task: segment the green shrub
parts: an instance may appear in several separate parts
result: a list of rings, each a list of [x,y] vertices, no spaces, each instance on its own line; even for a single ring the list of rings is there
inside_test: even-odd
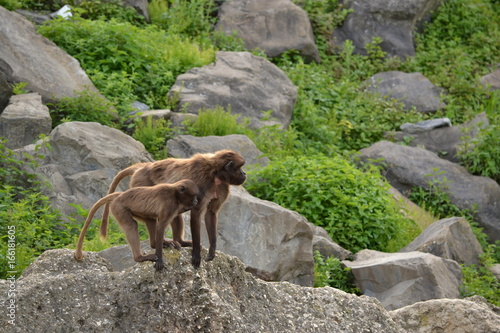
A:
[[[500,93],[494,92],[483,110],[487,113],[491,125],[480,131],[479,135],[460,150],[459,155],[461,159],[461,163],[473,174],[489,177],[500,183]]]
[[[343,266],[339,259],[332,257],[324,258],[318,251],[314,251],[314,258],[315,262],[314,269],[314,287],[321,287],[328,286],[342,290],[348,293],[360,295],[361,291],[355,285],[353,276],[350,268]]]
[[[206,36],[212,31],[215,20],[215,15],[217,8],[213,0],[152,0],[148,6],[151,22],[156,25],[162,28],[170,34],[179,34],[192,37]]]
[[[374,170],[363,172],[350,165],[347,161],[339,157],[328,158],[321,156],[310,157],[303,156],[299,157],[286,157],[280,160],[275,160],[269,165],[259,170],[251,171],[246,186],[250,192],[257,197],[275,202],[289,209],[299,212],[311,222],[324,228],[336,243],[353,252],[368,248],[382,251],[386,249],[389,241],[396,235],[399,221],[406,218],[400,214],[394,201],[387,191],[388,185],[382,179],[379,173]]]
[[[114,121],[118,121],[118,115],[112,103],[107,100],[97,93],[87,90],[83,90],[75,94],[75,97],[63,97],[55,104],[53,106],[50,112],[53,122],[54,127],[64,122],[74,121],[91,122],[97,122],[107,126],[116,127]]]
[[[218,106],[213,109],[201,109],[198,114],[198,116],[194,122],[188,120],[185,124],[188,132],[193,135],[200,136],[211,136],[209,135],[222,136],[232,134],[240,134],[245,131],[244,126],[237,123],[238,115],[231,115],[231,110],[230,106],[226,111],[222,106]]]
[[[112,20],[108,22],[102,21],[92,21],[77,18],[70,20],[53,20],[49,24],[38,27],[38,31],[78,60],[98,89],[110,100],[120,99],[127,95],[129,101],[139,100],[146,103],[153,108],[165,108],[167,104],[166,97],[177,76],[185,72],[192,67],[200,67],[212,62],[214,58],[214,52],[212,48],[200,49],[199,45],[173,34],[168,34],[154,26],[140,28],[127,23]],[[112,90],[108,85],[108,81],[111,74],[113,80],[123,79],[124,83],[115,83]],[[121,114],[125,114],[128,110],[122,110]]]
[[[147,120],[140,119],[136,120],[133,138],[143,143],[147,151],[153,156],[155,160],[159,160],[167,158],[166,145],[166,141],[173,136],[173,132],[170,126],[170,123],[164,119],[154,120],[150,116],[145,119]]]
[[[44,186],[34,174],[24,171],[28,167],[34,169],[37,164],[36,160],[28,155],[24,156],[18,156],[11,150],[4,146],[4,141],[0,140],[0,222],[0,276],[1,280],[14,274],[17,278],[27,266],[39,255],[47,249],[60,248],[72,242],[76,230],[73,225],[62,222],[62,218],[59,212],[51,207],[49,199],[41,193]],[[8,246],[15,243],[15,247]]]

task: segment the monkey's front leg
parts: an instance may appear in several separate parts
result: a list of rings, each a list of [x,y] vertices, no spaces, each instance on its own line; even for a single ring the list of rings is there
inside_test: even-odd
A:
[[[201,242],[200,238],[201,220],[201,212],[198,210],[192,210],[191,213],[190,223],[192,236],[192,247],[193,245],[192,254],[192,263],[195,268],[199,268],[201,261]]]
[[[205,222],[208,236],[209,240],[209,251],[206,260],[209,261],[213,260],[215,256],[217,237],[217,232],[218,218],[217,213],[209,211],[205,214]]]
[[[164,240],[164,235],[168,222],[166,219],[158,219],[157,225],[156,228],[156,244],[161,244]],[[154,266],[155,266],[156,270],[158,271],[162,270],[164,266],[163,255],[163,246],[156,246],[155,252],[157,257],[157,259]]]

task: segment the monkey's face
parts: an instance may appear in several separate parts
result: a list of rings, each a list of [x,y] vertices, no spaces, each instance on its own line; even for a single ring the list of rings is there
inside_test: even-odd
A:
[[[231,161],[226,164],[224,168],[220,173],[220,179],[232,185],[240,185],[244,183],[246,179],[246,174],[244,170],[243,171],[244,160],[240,161]]]
[[[184,180],[179,182],[178,195],[178,199],[179,203],[183,205],[184,207],[182,211],[184,212],[189,210],[198,204],[198,200],[199,190],[198,186],[191,180]]]

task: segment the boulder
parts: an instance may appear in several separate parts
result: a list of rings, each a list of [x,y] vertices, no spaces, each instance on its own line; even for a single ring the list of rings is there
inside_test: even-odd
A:
[[[122,0],[123,4],[124,5],[129,6],[133,8],[149,22],[150,20],[149,15],[148,4],[148,0]]]
[[[347,40],[353,41],[356,53],[367,55],[367,50],[365,45],[372,42],[374,37],[380,37],[382,41],[380,48],[390,56],[396,56],[402,58],[415,55],[415,50],[413,40],[415,30],[419,31],[422,26],[429,18],[432,11],[437,9],[441,2],[440,0],[417,0],[395,1],[382,0],[356,1],[345,1],[345,8],[353,11],[346,18],[341,26],[333,31],[331,38],[331,45],[334,49],[338,49]]]
[[[65,216],[74,213],[74,209],[67,204],[81,204],[83,208],[90,209],[95,202],[107,194],[110,183],[117,172],[135,163],[152,161],[151,157],[142,144],[120,131],[97,123],[79,122],[68,122],[57,126],[44,141],[36,142],[42,147],[35,153],[35,145],[29,145],[17,151],[26,152],[32,155],[43,155],[44,159],[39,164],[35,172],[48,181],[50,188],[46,192],[54,207],[60,210]],[[120,187],[121,191],[126,189],[126,181]]]
[[[474,140],[482,129],[487,128],[490,124],[487,116],[484,112],[479,114],[471,120],[458,126],[433,128],[427,131],[423,131],[419,133],[414,130],[410,134],[405,128],[404,130],[389,134],[396,142],[406,142],[409,146],[416,147],[422,147],[437,154],[442,158],[453,162],[457,163],[461,160],[457,154],[460,150],[467,150],[472,149]]]
[[[9,103],[10,98],[13,94],[13,90],[7,81],[7,77],[0,69],[0,114]]]
[[[122,272],[111,272],[105,260],[89,252],[81,263],[73,259],[74,250],[60,249],[46,251],[31,266],[30,271],[22,275],[15,283],[17,312],[14,327],[5,319],[7,332],[97,332],[204,332],[342,332],[347,333],[370,332],[400,333],[400,328],[376,299],[346,293],[329,287],[319,288],[306,288],[285,282],[269,283],[257,279],[245,271],[245,266],[236,258],[219,253],[211,263],[204,263],[196,270],[192,268],[190,250],[186,249],[179,251],[171,249],[164,250],[165,268],[160,272],[155,271],[151,262],[140,263]],[[0,304],[8,304],[9,284],[8,280],[0,280]],[[1,312],[7,311],[7,307],[2,305]]]
[[[19,14],[0,7],[0,46],[0,71],[10,84],[22,82],[28,83],[26,88],[40,94],[44,103],[53,102],[63,97],[74,97],[76,91],[89,90],[99,93],[81,67],[77,60],[73,58],[49,40],[37,33],[35,25]]]
[[[246,159],[245,168],[248,169],[255,165],[264,166],[269,163],[269,158],[262,156],[263,154],[247,136],[243,135],[233,134],[234,135],[197,137],[189,135],[180,135],[172,139],[167,141],[167,149],[169,156],[177,158],[188,158],[197,153],[212,153],[220,150],[227,149],[233,150],[241,154]]]
[[[312,242],[313,246],[313,252],[317,251],[324,257],[334,257],[340,260],[352,259],[352,252],[349,251],[343,248],[332,240],[327,231],[320,227],[308,222],[308,223],[312,230],[313,234],[313,238]]]
[[[251,50],[258,48],[264,51],[269,58],[276,57],[290,50],[295,50],[308,61],[320,62],[319,52],[315,43],[311,24],[307,14],[304,10],[289,0],[277,0],[273,1],[259,0],[232,0],[223,2],[219,10],[218,22],[215,29],[231,35],[236,31],[238,37],[244,41],[246,49]]]
[[[314,274],[314,262],[312,252],[312,231],[306,219],[297,213],[284,208],[274,203],[253,197],[242,187],[231,186],[231,194],[219,213],[217,249],[224,253],[238,257],[247,266],[247,270],[265,281],[286,281],[305,286],[313,286]],[[204,222],[202,222],[201,242],[203,246],[208,247],[208,239]],[[187,239],[191,239],[189,224],[189,212],[185,215]]]
[[[486,87],[492,90],[500,90],[500,68],[497,68],[492,72],[484,76],[480,79],[481,84]]]
[[[473,233],[470,225],[464,217],[453,217],[440,220],[432,224],[427,228],[414,240],[408,245],[398,252],[405,252],[418,251],[426,253],[430,253],[439,257],[454,260],[461,264],[470,265],[477,265],[481,262],[479,257],[483,252],[482,248],[480,244]]]
[[[200,68],[194,68],[179,76],[170,91],[169,95],[178,95],[180,102],[174,111],[184,110],[189,113],[198,114],[200,109],[213,109],[219,106],[230,108],[232,113],[238,115],[242,118],[250,118],[250,126],[258,128],[268,125],[278,124],[282,127],[287,127],[291,121],[293,108],[297,95],[297,89],[283,71],[266,59],[255,56],[247,52],[221,52],[216,52],[216,62]],[[272,110],[270,120],[263,112]]]
[[[404,146],[386,141],[382,141],[360,151],[360,157],[363,162],[378,164],[382,166],[384,175],[390,183],[403,194],[407,194],[413,187],[418,186],[425,188],[430,188],[429,182],[431,181],[449,196],[451,202],[461,209],[468,209],[474,212],[475,221],[481,226],[492,242],[500,239],[500,185],[490,178],[470,175],[462,166],[440,158],[436,154],[422,148]]]
[[[346,266],[351,268],[356,284],[362,291],[364,295],[377,298],[387,310],[392,310],[421,301],[439,298],[458,298],[460,294],[459,289],[462,277],[461,267],[454,261],[437,257],[431,254],[418,252],[396,253],[386,253],[370,250],[363,250],[355,254],[355,261],[342,261]]]
[[[494,306],[488,303],[482,298],[478,296],[474,296],[466,299],[439,299],[420,302],[389,312],[392,318],[401,326],[402,332],[414,333],[423,332],[457,333],[486,332],[494,333],[499,331],[500,325],[500,308]]]
[[[43,105],[39,94],[35,93],[29,94],[15,95],[10,98],[10,103],[0,115],[0,136],[7,139],[5,146],[11,149],[17,149],[33,143],[38,140],[40,135],[48,135],[52,127],[52,120],[47,106]]]
[[[368,81],[369,86],[366,90],[378,93],[383,97],[393,98],[402,102],[405,110],[410,110],[415,107],[418,112],[425,113],[432,113],[446,106],[440,100],[441,89],[432,84],[427,78],[420,73],[405,73],[397,71],[384,72],[379,73],[371,77]]]

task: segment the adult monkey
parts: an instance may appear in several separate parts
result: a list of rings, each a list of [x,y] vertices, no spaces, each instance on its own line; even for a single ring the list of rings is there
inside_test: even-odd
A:
[[[82,247],[86,232],[96,212],[101,206],[109,204],[112,213],[124,233],[132,251],[135,262],[155,261],[155,267],[158,272],[165,266],[162,257],[162,250],[164,246],[175,245],[170,243],[163,243],[165,229],[179,213],[185,212],[198,204],[199,189],[193,181],[185,179],[173,184],[161,184],[150,187],[136,187],[123,192],[109,194],[95,203],[89,213],[80,234],[74,258],[79,261],[83,259]],[[141,250],[140,241],[136,219],[142,220],[146,224],[149,234],[151,247],[156,249],[155,253],[144,255]]]
[[[244,158],[239,154],[230,150],[223,150],[210,154],[196,154],[190,158],[186,159],[170,158],[154,162],[136,164],[119,172],[113,180],[108,193],[113,193],[121,180],[127,176],[131,176],[130,187],[143,186],[151,186],[162,183],[171,183],[183,179],[190,179],[200,188],[199,203],[191,209],[191,217],[190,222],[192,237],[192,242],[184,241],[184,223],[181,215],[175,217],[171,224],[173,233],[173,241],[178,243],[182,246],[193,246],[192,263],[195,268],[199,267],[201,260],[201,253],[200,234],[201,218],[204,217],[209,240],[209,252],[206,260],[210,261],[215,257],[218,217],[218,213],[223,203],[227,200],[229,193],[229,185],[242,185],[246,179],[246,175],[242,168],[245,163]],[[102,238],[106,238],[109,210],[107,205],[103,214],[100,232]],[[164,240],[165,244],[171,241]]]

